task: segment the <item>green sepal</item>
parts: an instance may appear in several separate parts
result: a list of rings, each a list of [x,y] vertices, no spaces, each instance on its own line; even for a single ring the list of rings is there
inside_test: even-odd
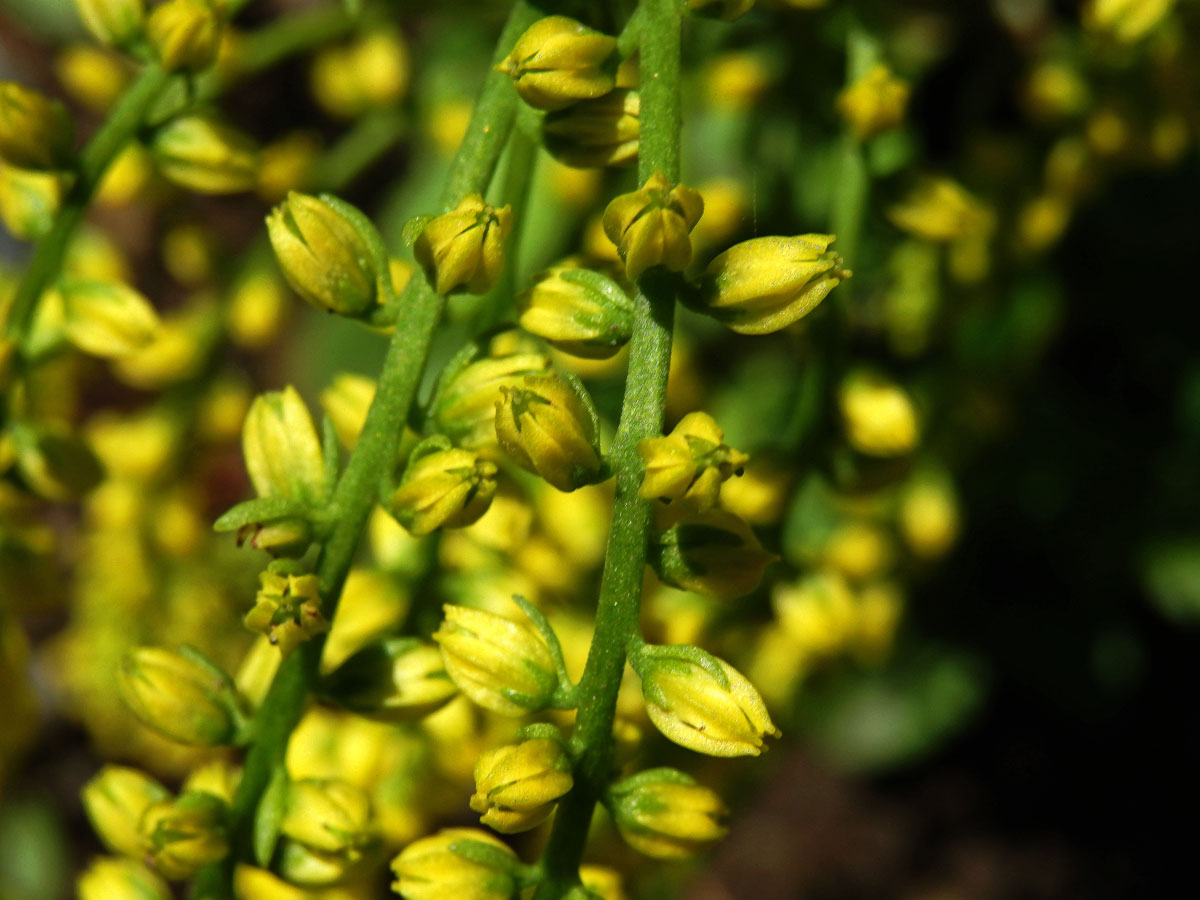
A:
[[[238,504],[226,511],[214,522],[213,529],[217,532],[235,531],[245,526],[282,518],[299,517],[307,517],[309,509],[302,501],[278,496],[252,499]]]

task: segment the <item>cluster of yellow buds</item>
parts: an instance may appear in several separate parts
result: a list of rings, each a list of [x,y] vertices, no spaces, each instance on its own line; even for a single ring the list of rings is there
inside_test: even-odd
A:
[[[693,412],[682,418],[669,435],[661,438],[650,438],[639,442],[638,451],[645,464],[645,474],[639,494],[645,499],[660,499],[670,504],[672,511],[697,514],[708,512],[716,505],[722,483],[735,475],[740,475],[749,456],[724,444],[724,433],[708,413]]]
[[[89,819],[107,849],[126,858],[97,861],[81,886],[81,891],[97,891],[108,886],[143,885],[151,890],[150,896],[170,896],[161,880],[179,881],[192,877],[200,867],[223,858],[228,851],[227,819],[229,796],[212,792],[201,778],[192,777],[178,796],[174,798],[161,784],[138,770],[108,765],[84,786],[81,797]],[[124,891],[107,896],[127,897]],[[204,768],[196,772],[206,776]]]

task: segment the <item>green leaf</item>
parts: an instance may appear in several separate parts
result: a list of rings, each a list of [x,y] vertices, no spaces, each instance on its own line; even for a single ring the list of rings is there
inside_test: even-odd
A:
[[[267,867],[274,853],[286,808],[288,781],[285,766],[277,765],[258,805],[253,827],[253,846],[256,862],[263,867]]]

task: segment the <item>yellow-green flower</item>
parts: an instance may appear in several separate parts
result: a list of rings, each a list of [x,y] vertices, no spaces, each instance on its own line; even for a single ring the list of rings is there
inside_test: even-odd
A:
[[[888,218],[898,228],[917,237],[934,242],[947,242],[980,235],[990,228],[990,215],[987,209],[960,185],[947,178],[929,178],[922,181],[904,200],[887,211]]]
[[[886,65],[880,63],[870,68],[866,73],[842,90],[837,99],[837,109],[857,139],[861,141],[899,125],[904,119],[910,92],[907,83],[896,77]]]
[[[765,567],[777,557],[764,550],[750,527],[736,515],[722,510],[711,509],[704,513],[688,515],[652,535],[649,550],[649,560],[659,578],[669,585],[720,599],[732,599],[750,593],[759,585]]]
[[[74,124],[67,109],[60,101],[51,99],[36,91],[14,82],[0,82],[0,160],[18,168],[38,170],[53,170],[69,168],[74,158]]]
[[[352,373],[340,373],[333,378],[330,384],[321,394],[319,400],[321,407],[332,423],[343,447],[351,451],[356,445],[377,387],[376,382],[368,377]]]
[[[261,586],[256,596],[256,605],[243,617],[246,627],[267,637],[273,645],[278,646],[283,657],[287,657],[297,646],[315,635],[329,630],[329,623],[322,613],[317,577],[313,575],[279,575],[264,571],[260,576]]]
[[[349,860],[357,859],[375,840],[370,799],[362,789],[344,780],[307,778],[294,781],[289,785],[285,811],[280,827],[281,833],[316,853],[341,856]]]
[[[476,764],[474,772],[476,788],[469,804],[472,810],[482,814],[481,822],[502,833],[514,833],[529,830],[544,821],[554,810],[557,800],[572,788],[571,762],[560,740],[548,738],[535,738],[485,751]]]
[[[639,441],[638,452],[645,464],[645,473],[639,495],[643,498],[670,501],[672,508],[681,512],[702,513],[712,508],[717,502],[721,483],[738,473],[749,459],[747,455],[724,444],[724,433],[708,413],[695,412],[685,415],[667,437],[651,438]]]
[[[543,120],[542,133],[544,146],[559,162],[575,168],[594,168],[629,165],[637,159],[640,128],[640,98],[636,90],[618,88],[601,97],[576,103],[546,115]]]
[[[362,315],[376,304],[379,276],[368,243],[344,214],[325,198],[290,191],[285,201],[273,209],[267,218],[268,235],[286,280],[301,297],[319,309],[350,316]]]
[[[722,823],[728,811],[718,795],[678,770],[663,768],[645,771],[612,785],[609,790],[615,824],[624,840],[637,851],[657,859],[679,859],[694,855],[726,834],[727,829]]]
[[[1091,0],[1085,6],[1083,12],[1083,22],[1088,29],[1107,34],[1124,43],[1132,43],[1144,37],[1171,12],[1176,0]]]
[[[444,606],[445,618],[433,636],[440,646],[447,673],[461,691],[477,704],[504,715],[517,716],[548,707],[558,685],[557,672],[553,655],[545,637],[527,620],[515,621],[487,611],[448,604]]]
[[[556,15],[543,18],[533,24],[516,42],[512,51],[495,69],[512,77],[517,91],[524,101],[537,108],[547,110],[559,109],[576,101],[600,97],[612,90],[615,83],[615,66],[604,66],[616,49],[616,39],[589,28],[570,18]]]
[[[433,412],[438,429],[460,447],[475,450],[497,445],[495,422],[497,404],[503,401],[502,389],[519,386],[525,376],[543,373],[550,368],[550,358],[543,353],[522,352],[513,354],[486,357],[469,363],[444,377],[436,396]]]
[[[258,149],[252,139],[243,132],[208,115],[197,114],[182,116],[172,120],[157,130],[150,144],[151,154],[164,177],[183,188],[202,194],[227,194],[251,190],[256,184],[258,172]]]
[[[672,271],[681,272],[691,260],[692,250],[689,233],[703,214],[703,201],[699,193],[683,185],[671,185],[662,172],[655,172],[639,190],[616,197],[606,208],[603,219],[604,232],[617,248],[629,279],[635,280],[647,269],[660,265]]]
[[[438,294],[443,295],[460,289],[477,294],[484,294],[496,284],[503,269],[505,258],[504,244],[514,222],[510,205],[498,208],[487,204],[479,194],[470,194],[463,198],[454,210],[432,219],[425,225],[414,245],[414,255]]]
[[[118,687],[122,699],[143,724],[180,743],[197,746],[214,746],[231,743],[238,729],[240,713],[232,684],[226,675],[193,650],[186,654],[157,647],[139,647],[128,651],[118,671]]]
[[[443,527],[464,527],[476,521],[487,511],[496,490],[496,466],[473,451],[451,447],[447,440],[436,440],[418,446],[413,452],[400,484],[390,499],[387,510],[414,536],[424,535]]]
[[[69,181],[60,172],[50,171],[36,171],[17,168],[0,161],[0,219],[12,234],[20,240],[35,240],[46,234],[51,227],[60,207]]]
[[[601,272],[572,265],[557,265],[539,274],[531,287],[515,299],[519,313],[518,324],[527,331],[543,338],[565,352],[581,357],[602,359],[611,357],[627,343],[632,333],[632,302],[622,286]]]
[[[221,799],[203,792],[188,792],[175,799],[162,801],[147,808],[140,823],[142,850],[147,860],[163,877],[173,881],[191,878],[201,867],[221,860],[228,854],[227,823],[228,808]]]
[[[829,247],[835,237],[831,235],[807,234],[793,237],[772,236],[752,239],[736,244],[713,259],[702,275],[698,309],[716,318],[736,333],[757,335],[778,331],[805,316],[821,302],[837,284],[850,276],[850,272],[841,268],[841,259]]]
[[[190,70],[199,71],[211,65],[216,59],[221,40],[222,22],[211,0],[167,0],[152,11],[146,23],[146,34],[162,65],[168,71]]]
[[[138,825],[144,812],[151,804],[168,799],[170,793],[158,782],[138,770],[121,766],[107,765],[85,785],[81,793],[83,807],[94,830],[108,849],[119,854],[136,857],[140,853],[141,841]]]
[[[518,887],[512,871],[519,863],[511,849],[493,835],[478,829],[450,828],[411,843],[394,859],[391,866],[396,878],[392,888],[407,900],[511,900]],[[483,861],[478,853],[472,853],[470,858],[454,851],[463,850],[469,853],[475,845],[482,845],[492,851],[495,860]]]
[[[161,878],[137,860],[120,858],[96,858],[79,877],[77,884],[78,900],[171,900],[172,894],[168,884]],[[132,856],[140,851],[134,850]]]
[[[260,394],[252,403],[243,427],[243,454],[250,479],[260,497],[276,496],[310,502],[318,501],[324,494],[324,467],[320,441],[308,410],[295,388],[288,386],[283,391]]]
[[[58,290],[63,305],[64,327],[68,340],[81,350],[95,356],[110,358],[127,356],[148,345],[157,336],[161,323],[153,307],[144,296],[125,284],[69,278],[61,281]]]
[[[906,454],[914,449],[919,439],[919,425],[915,408],[909,395],[897,385],[872,376],[857,375],[847,378],[839,390],[838,399],[848,441],[854,449],[872,456],[888,457]]]
[[[702,661],[693,648],[647,647],[630,659],[641,678],[643,695],[649,717],[662,734],[675,743],[697,752],[720,757],[758,755],[764,748],[764,737],[779,735],[758,692],[743,675],[723,660],[704,654]]]
[[[442,655],[437,648],[414,638],[392,638],[368,646],[356,652],[322,681],[322,692],[340,707],[365,717],[381,721],[402,722],[420,718],[442,707],[459,692],[447,673]]]
[[[495,426],[497,439],[506,452],[523,468],[538,475],[560,490],[568,492],[597,481],[602,467],[599,451],[596,415],[584,402],[582,386],[570,384],[556,374],[525,376],[519,387],[501,387],[503,398],[496,408]]]
[[[88,31],[102,43],[121,47],[127,45],[142,32],[145,16],[145,7],[144,0],[75,0],[75,6],[81,20]]]

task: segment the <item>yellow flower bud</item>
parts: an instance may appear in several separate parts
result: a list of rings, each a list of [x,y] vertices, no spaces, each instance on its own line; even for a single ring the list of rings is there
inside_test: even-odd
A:
[[[372,109],[393,106],[402,99],[409,82],[409,66],[408,49],[401,34],[393,29],[375,28],[345,45],[324,48],[314,59],[310,75],[310,82],[315,101],[327,112],[340,118],[353,119]]]
[[[69,169],[74,158],[74,126],[68,110],[60,101],[49,98],[36,91],[13,82],[0,82],[0,160],[19,168],[37,170]]]
[[[708,17],[719,18],[728,22],[734,21],[749,12],[755,4],[755,0],[687,0],[687,9],[695,13]]]
[[[937,242],[947,242],[986,232],[989,226],[988,210],[958,184],[946,178],[931,178],[921,182],[902,203],[888,209],[887,216],[895,226],[906,232],[922,239]]]
[[[241,724],[242,715],[233,685],[228,676],[196,651],[177,652],[157,647],[138,647],[129,651],[123,659],[117,677],[121,698],[142,723],[174,741],[192,746],[214,746],[232,743]]]
[[[1089,0],[1083,11],[1083,22],[1087,29],[1110,35],[1121,43],[1133,43],[1145,36],[1169,14],[1175,5],[1175,0]]]
[[[196,114],[183,116],[172,120],[157,130],[150,145],[151,152],[160,171],[168,180],[184,188],[203,194],[224,194],[252,190],[257,182],[258,152],[255,143],[242,132],[209,116]]]
[[[583,887],[602,900],[629,900],[623,888],[621,874],[614,869],[605,866],[593,865],[581,865],[579,875]]]
[[[393,860],[391,867],[396,877],[392,888],[406,900],[510,900],[518,887],[513,871],[520,863],[510,848],[493,835],[478,829],[450,828],[412,842]],[[473,852],[479,845],[492,852],[487,856]]]
[[[957,499],[952,485],[947,478],[931,475],[918,476],[902,494],[899,512],[899,522],[903,536],[914,554],[923,559],[934,559],[944,554],[954,542],[958,534],[960,517]]]
[[[868,376],[852,376],[843,383],[839,391],[838,398],[848,441],[854,449],[871,456],[888,457],[903,455],[912,451],[919,441],[919,426],[915,408],[909,395],[899,386]]]
[[[297,131],[286,134],[279,139],[263,146],[259,154],[259,160],[257,195],[270,204],[275,204],[285,199],[288,193],[303,186],[310,178],[323,145],[319,136],[309,131]]]
[[[75,6],[80,19],[88,31],[101,43],[122,47],[127,45],[141,34],[145,17],[144,0],[75,0]]]
[[[277,868],[283,880],[287,883],[309,889],[302,896],[309,897],[314,889],[330,887],[344,883],[351,879],[368,857],[361,856],[351,859],[339,854],[328,854],[314,851],[303,844],[285,837],[279,843]]]
[[[376,303],[379,273],[370,248],[353,223],[325,198],[291,192],[283,203],[273,209],[267,218],[268,234],[276,256],[287,281],[300,296],[319,309],[354,316],[368,312]]]
[[[765,567],[777,558],[763,549],[750,527],[734,514],[712,508],[706,513],[689,516],[652,535],[649,548],[649,560],[659,578],[668,585],[722,599],[732,599],[750,593],[759,585]]]
[[[640,677],[648,716],[661,733],[673,742],[693,751],[719,757],[757,755],[765,749],[764,736],[780,736],[758,692],[743,675],[723,660],[688,647],[655,647],[644,645],[630,660]]]
[[[250,479],[260,497],[278,496],[308,502],[317,502],[324,496],[324,470],[321,444],[307,408],[295,389],[289,385],[282,391],[266,393],[258,396],[252,403],[243,427],[243,454]]]
[[[681,512],[702,513],[712,508],[718,499],[721,483],[738,473],[749,459],[747,455],[724,444],[724,433],[708,413],[694,412],[682,418],[669,436],[640,440],[637,450],[645,464],[645,473],[639,494],[642,498],[672,501],[672,509]]]
[[[152,11],[146,23],[146,34],[162,65],[168,71],[188,70],[197,71],[207,68],[216,60],[222,37],[222,21],[211,0],[167,0]]]
[[[283,657],[287,657],[297,646],[315,635],[329,630],[329,623],[322,613],[317,577],[313,575],[283,576],[264,571],[260,575],[261,587],[256,596],[256,604],[244,617],[244,623],[250,630],[267,636],[272,644],[278,646]]]
[[[615,824],[624,840],[637,851],[657,859],[679,859],[694,855],[726,834],[727,829],[722,823],[728,811],[718,795],[678,770],[662,768],[644,771],[614,784],[609,789]]]
[[[467,449],[482,449],[496,444],[495,418],[497,404],[503,401],[502,389],[519,385],[525,377],[545,372],[550,366],[549,357],[542,353],[522,352],[511,355],[494,356],[477,360],[458,368],[448,368],[439,385],[433,409],[434,417],[438,430],[447,435],[457,445]]]
[[[205,792],[191,792],[180,795],[177,799],[159,802],[148,807],[141,820],[142,850],[151,866],[169,880],[190,879],[202,866],[222,860],[229,851],[226,823],[228,808],[222,800]]]
[[[518,324],[527,331],[545,339],[564,352],[587,358],[607,359],[619,351],[628,341],[632,333],[632,302],[622,286],[601,272],[569,265],[558,265],[538,275],[532,287],[518,296],[515,301],[519,312]]]
[[[472,810],[482,814],[481,822],[502,833],[514,833],[529,830],[547,819],[554,810],[557,800],[572,788],[571,761],[558,738],[546,737],[532,739],[492,749],[480,756],[474,771],[476,789],[469,803]]]
[[[340,856],[351,861],[360,857],[375,839],[371,825],[372,817],[370,801],[364,790],[344,780],[307,778],[289,784],[286,808],[280,827],[283,834],[316,853]]]
[[[880,63],[872,67],[864,74],[841,91],[837,98],[837,110],[849,126],[856,139],[863,141],[881,132],[895,127],[903,121],[910,93],[907,83],[896,77],[886,65]]]
[[[569,491],[599,481],[602,465],[599,454],[597,417],[581,385],[567,381],[561,376],[550,374],[524,377],[520,387],[501,387],[503,399],[496,407],[496,436],[501,446],[521,467],[541,477],[561,491]]]
[[[203,792],[218,797],[228,804],[232,803],[237,787],[242,775],[242,768],[224,759],[216,759],[193,770],[182,784],[181,793],[194,791]]]
[[[560,109],[576,101],[601,97],[613,89],[615,84],[615,66],[605,66],[616,50],[616,39],[596,31],[568,17],[555,15],[543,18],[533,24],[516,42],[511,52],[495,69],[512,77],[518,93],[526,103],[543,110]]]
[[[618,88],[599,98],[579,102],[545,116],[542,125],[543,142],[548,152],[560,162],[574,168],[593,168],[628,165],[636,160],[639,143],[640,98],[636,91],[625,88]]]
[[[300,557],[313,541],[313,532],[311,524],[306,518],[295,516],[285,516],[247,524],[237,529],[237,544],[266,552],[276,557]]]
[[[548,707],[558,685],[554,655],[544,635],[527,620],[515,621],[493,613],[447,603],[444,607],[445,618],[433,636],[440,646],[446,671],[459,689],[478,705],[508,716],[519,716]]]
[[[328,387],[319,396],[321,407],[332,423],[343,447],[351,451],[356,444],[375,394],[376,384],[372,378],[352,373],[342,373],[335,376]]]
[[[92,355],[109,358],[127,356],[148,345],[156,336],[160,323],[154,308],[143,295],[124,284],[68,278],[62,281],[58,288],[63,304],[65,333],[69,341],[83,351]]]
[[[497,283],[505,262],[504,243],[512,227],[513,221],[511,206],[496,208],[487,204],[479,194],[470,194],[463,198],[454,210],[432,219],[425,225],[414,245],[414,256],[438,294],[443,295],[460,289],[477,294],[486,293]]]
[[[171,900],[172,893],[166,882],[140,862],[133,859],[98,858],[78,877],[77,890],[79,900]],[[129,854],[134,855],[141,851],[136,849]]]
[[[115,853],[136,857],[141,851],[139,823],[144,812],[150,805],[167,799],[170,793],[158,782],[137,770],[121,766],[107,765],[87,783],[81,793],[83,807],[94,830],[106,847]]]
[[[856,612],[854,595],[842,575],[835,571],[826,570],[809,575],[793,584],[779,585],[772,593],[772,603],[777,617],[784,631],[792,642],[794,651],[803,656],[826,655],[836,652],[848,641],[854,629]]]
[[[464,527],[478,520],[487,510],[495,493],[497,468],[494,463],[480,458],[476,452],[451,447],[448,440],[436,438],[423,443],[413,450],[400,485],[391,497],[388,510],[412,535],[421,536],[443,527]]]
[[[22,240],[33,240],[44,236],[49,230],[61,204],[65,191],[65,180],[59,173],[20,169],[0,162],[0,220],[15,237]]]
[[[605,233],[617,248],[629,279],[635,280],[647,269],[661,265],[672,271],[681,272],[691,260],[692,250],[689,234],[702,215],[703,201],[699,193],[683,185],[672,186],[661,172],[655,172],[639,190],[616,197],[606,208],[603,219]]]
[[[437,648],[413,638],[394,638],[367,646],[355,653],[322,681],[322,693],[342,708],[372,719],[389,722],[404,722],[423,717],[445,705],[458,693],[447,672],[441,654]]]
[[[90,44],[81,43],[68,45],[60,50],[55,59],[55,75],[70,98],[92,111],[101,114],[107,112],[125,88],[130,80],[131,70],[126,60],[111,50]],[[118,165],[120,160],[136,153],[140,146],[131,154],[132,145],[128,145],[112,165]],[[110,173],[105,175],[105,180],[110,179],[112,169],[110,165]],[[101,187],[98,193],[103,193],[106,188]]]
[[[808,314],[843,280],[852,273],[841,268],[841,258],[828,249],[835,237],[831,235],[808,234],[792,237],[766,237],[750,239],[735,245],[717,256],[707,267],[702,278],[697,308],[722,322],[733,331],[743,334],[767,334],[784,328]]]

